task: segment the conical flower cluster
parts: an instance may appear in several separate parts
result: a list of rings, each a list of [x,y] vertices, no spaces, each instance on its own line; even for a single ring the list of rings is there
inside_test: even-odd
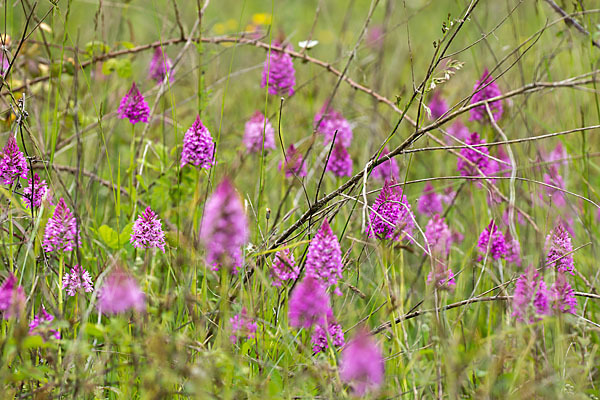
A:
[[[315,277],[307,275],[294,289],[291,294],[288,305],[288,316],[289,324],[293,327],[299,328],[303,327],[308,329],[315,325],[323,325],[328,317],[331,313],[330,299],[325,289]]]
[[[434,191],[434,187],[429,182],[424,185],[423,193],[418,200],[417,209],[421,214],[428,215],[433,215],[437,213],[442,213],[443,209],[441,196]]]
[[[28,177],[28,183],[24,186],[23,191],[23,195],[22,199],[24,203],[26,208],[31,208],[33,202],[33,207],[39,207],[46,196],[48,192],[48,188],[47,184],[45,180],[41,180],[37,173],[34,173],[33,181]]]
[[[306,164],[300,151],[297,150],[293,144],[289,146],[286,152],[285,159],[285,167],[282,160],[279,164],[279,169],[284,169],[286,178],[291,178],[297,176],[298,178],[306,176],[307,172]]]
[[[556,312],[575,314],[577,303],[575,296],[574,291],[568,282],[564,272],[558,272],[556,279],[550,290],[553,307]]]
[[[254,339],[257,328],[257,324],[252,319],[248,317],[247,312],[244,307],[240,313],[229,319],[232,334],[230,337],[230,341],[233,343],[237,342],[242,336],[246,337],[248,339]]]
[[[492,98],[502,95],[502,93],[497,84],[493,79],[486,68],[481,79],[474,85],[474,95],[472,96],[471,103],[472,104]],[[488,121],[488,114],[485,104],[471,109],[470,112],[470,121]],[[489,106],[495,121],[498,121],[501,117],[503,113],[503,109],[502,100],[497,100],[490,103]]]
[[[526,322],[531,323],[550,313],[549,306],[549,295],[545,283],[533,267],[530,266],[517,280],[513,297],[513,311],[512,315],[520,322]]]
[[[237,273],[237,268],[242,265],[242,247],[246,244],[248,237],[248,222],[242,204],[233,186],[229,180],[225,178],[217,187],[206,203],[200,231],[200,237],[206,249],[206,260],[216,271],[221,266],[231,268],[233,273]]]
[[[315,115],[314,120],[316,131],[324,136],[324,144],[330,143],[335,138],[335,143],[341,145],[346,148],[350,147],[353,136],[352,128],[349,122],[338,112],[329,108],[326,104],[321,111]]]
[[[480,236],[478,242],[478,248],[482,254],[490,254],[493,259],[496,260],[503,258],[507,255],[507,248],[504,236],[493,220],[489,224],[483,231]]]
[[[11,273],[5,281],[0,286],[0,310],[3,314],[3,318],[7,319],[15,315],[19,316],[25,305],[26,298],[22,287],[18,285],[16,277]]]
[[[139,215],[133,226],[130,242],[135,248],[147,249],[154,248],[159,248],[164,254],[165,250],[165,235],[163,231],[161,221],[153,211],[148,206],[143,213]]]
[[[371,175],[374,179],[384,181],[386,180],[397,179],[399,178],[399,168],[397,162],[395,158],[391,158],[376,167],[372,171]],[[386,146],[382,151],[378,159],[384,158],[389,152]]]
[[[326,167],[326,171],[332,172],[335,176],[340,177],[348,176],[346,177],[352,176],[352,159],[350,155],[346,149],[341,143],[337,143],[334,147],[332,151]]]
[[[172,66],[172,62],[170,58],[163,53],[161,46],[156,47],[152,58],[149,67],[148,77],[153,80],[157,81],[159,83],[163,82],[168,73],[169,75],[169,82],[173,82],[173,76],[171,73]]]
[[[449,109],[447,102],[443,99],[438,90],[433,95],[428,106],[431,112],[431,119],[436,120],[446,113]]]
[[[75,218],[66,204],[64,198],[60,198],[59,202],[55,209],[52,217],[48,220],[44,234],[43,247],[46,252],[59,251],[71,251],[78,246],[77,227]]]
[[[314,353],[325,351],[329,347],[328,340],[328,336],[332,343],[336,347],[342,347],[345,343],[344,334],[341,325],[332,320],[334,316],[331,316],[331,322],[328,317],[328,324],[326,329],[321,325],[315,325],[311,339],[313,347],[312,349]]]
[[[58,340],[61,338],[60,334],[58,330],[49,328],[49,326],[55,317],[47,312],[43,306],[41,312],[34,316],[33,320],[29,323],[29,334],[31,335],[35,334],[44,337],[50,336]]]
[[[558,224],[551,233],[547,236],[546,241],[547,256],[546,257],[546,266],[554,266],[560,272],[568,272],[573,273],[574,267],[574,262],[572,252],[573,252],[573,248],[569,234],[562,224]]]
[[[386,180],[382,189],[378,197],[371,208],[370,222],[367,226],[367,234],[371,237],[376,237],[380,239],[387,239],[400,240],[406,235],[410,235],[414,223],[411,208],[401,188],[397,186],[395,180]]]
[[[203,124],[198,115],[194,123],[187,131],[184,136],[183,143],[183,147],[180,166],[183,168],[185,165],[190,164],[202,168],[210,169],[214,164],[214,143],[211,135],[207,128]]]
[[[93,286],[92,279],[88,271],[78,265],[76,265],[70,269],[70,272],[65,274],[63,278],[63,287],[66,291],[69,296],[75,296],[76,293],[81,292],[93,292]]]
[[[127,119],[134,125],[139,122],[149,123],[150,108],[134,82],[126,95],[122,99],[118,111],[119,119]]]
[[[452,240],[452,233],[442,217],[437,213],[428,223],[425,230],[425,235],[432,262],[432,269],[427,278],[427,283],[434,286],[439,289],[452,289],[455,285],[454,275],[452,271],[448,266],[448,257]]]
[[[336,236],[332,231],[327,219],[325,219],[320,229],[310,243],[306,260],[306,274],[315,278],[326,288],[337,285],[338,280],[342,278],[342,255],[339,242]],[[334,292],[338,295],[341,295],[340,289],[336,287]]]
[[[270,122],[260,111],[256,111],[254,115],[246,122],[243,140],[247,150],[249,153],[253,153],[261,151],[261,149],[267,150],[268,149],[275,149],[274,129]]]
[[[268,93],[272,95],[277,95],[282,96],[287,95],[291,96],[294,92],[295,80],[295,72],[292,59],[290,55],[284,52],[277,51],[272,49],[269,54],[265,62],[262,75],[261,88],[268,86]],[[281,47],[281,43],[274,41],[273,46]]]
[[[457,163],[457,168],[462,176],[479,176],[482,174],[485,176],[493,175],[497,170],[497,162],[489,157],[489,148],[481,146],[480,147],[468,148],[464,148],[460,150],[460,154],[465,158],[459,157]],[[485,140],[481,139],[478,134],[475,132],[464,142],[470,145],[484,144]],[[475,165],[469,164],[466,160],[470,162]],[[492,183],[494,180],[490,180]]]
[[[11,185],[20,178],[26,179],[27,177],[28,169],[27,162],[24,155],[20,150],[17,144],[15,137],[9,134],[9,137],[0,157],[0,182],[4,185]]]
[[[340,376],[343,382],[351,386],[355,395],[362,396],[366,393],[377,390],[383,382],[384,374],[384,362],[382,354],[378,346],[370,335],[362,329],[344,348],[341,355],[340,366]]]
[[[283,282],[289,280],[296,280],[300,272],[299,267],[296,266],[293,253],[288,249],[286,249],[276,252],[270,273],[272,280],[272,285],[276,287],[281,287]]]
[[[103,284],[100,291],[99,298],[98,307],[101,312],[109,314],[116,314],[123,313],[131,309],[141,312],[145,310],[145,295],[134,278],[118,266],[110,274],[106,279]]]

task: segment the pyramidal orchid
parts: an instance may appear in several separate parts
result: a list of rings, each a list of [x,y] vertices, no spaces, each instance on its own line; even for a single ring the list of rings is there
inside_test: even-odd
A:
[[[335,176],[340,177],[348,176],[346,177],[352,176],[352,159],[346,148],[340,143],[337,143],[332,150],[331,155],[329,159],[326,167],[326,171],[332,172]]]
[[[474,86],[474,93],[471,99],[471,104],[473,104],[502,95],[502,93],[497,84],[486,68],[481,78]],[[489,121],[487,110],[485,105],[481,105],[470,109],[470,121]],[[503,113],[503,109],[502,100],[496,100],[488,104],[491,112],[495,121],[498,121],[501,117]]]
[[[3,313],[3,318],[8,319],[12,316],[18,316],[22,312],[26,302],[26,298],[22,287],[18,285],[16,277],[11,272],[0,287],[0,309]]]
[[[261,84],[261,88],[265,88],[268,84],[268,93],[272,95],[284,96],[285,95],[291,96],[294,92],[294,87],[296,83],[295,76],[295,70],[291,56],[287,53],[271,49],[264,64]],[[272,46],[281,47],[281,43],[277,41],[273,41]],[[286,49],[291,49],[291,46],[287,46]]]
[[[279,166],[280,170],[284,169],[286,178],[291,178],[295,176],[299,177],[305,177],[307,173],[307,169],[306,164],[300,151],[299,152],[292,143],[287,150],[285,156],[285,167],[284,165],[284,161],[280,161]]]
[[[148,206],[143,213],[139,215],[134,224],[132,229],[132,233],[130,239],[130,243],[136,248],[146,249],[159,248],[164,254],[165,250],[165,235],[163,231],[161,221],[153,211]]]
[[[452,240],[452,233],[442,217],[437,213],[428,223],[425,230],[425,235],[432,262],[432,269],[428,275],[427,279],[427,283],[434,286],[438,289],[447,289],[451,290],[456,285],[452,270],[448,266],[448,257]]]
[[[431,113],[431,119],[436,120],[446,113],[449,109],[447,102],[443,99],[439,91],[436,91],[433,95],[428,105],[428,107]]]
[[[547,252],[546,261],[546,266],[553,266],[560,272],[569,272],[573,274],[574,266],[574,262],[572,253],[573,249],[570,236],[563,225],[564,224],[559,223],[546,238],[546,248]]]
[[[284,249],[276,252],[270,272],[272,280],[272,285],[276,287],[281,287],[283,282],[289,280],[296,280],[300,272],[299,267],[296,266],[293,253],[288,249]]]
[[[102,313],[113,314],[118,314],[126,312],[131,309],[141,312],[145,310],[145,296],[134,277],[119,267],[111,271],[103,283],[99,295],[98,308]]]
[[[497,162],[489,157],[489,149],[483,145],[478,147],[468,148],[464,148],[460,150],[461,157],[458,158],[457,165],[458,170],[462,176],[480,176],[482,172],[484,176],[489,176],[493,174],[497,171]],[[479,137],[478,133],[475,132],[464,142],[470,145],[475,145],[484,144],[487,142]],[[492,178],[490,182],[494,181]]]
[[[568,282],[564,272],[558,272],[555,281],[550,290],[553,308],[555,312],[576,314],[575,313],[577,305],[577,301],[575,297],[574,291]]]
[[[306,260],[306,274],[319,280],[325,288],[337,285],[338,280],[342,278],[342,255],[338,239],[332,231],[326,217],[319,230],[310,243]],[[337,287],[333,290],[337,295],[341,295],[341,290]]]
[[[63,287],[66,291],[69,296],[75,296],[76,293],[81,292],[93,292],[93,286],[92,279],[88,271],[84,268],[78,265],[74,265],[70,270],[70,272],[65,274],[63,278]]]
[[[307,275],[292,291],[288,304],[288,318],[290,326],[298,328],[304,328],[308,329],[317,324],[322,325],[331,313],[330,299],[325,289],[315,277]]]
[[[23,188],[23,195],[22,199],[26,208],[37,207],[39,207],[48,194],[48,188],[47,184],[45,180],[41,180],[38,174],[34,172],[33,182],[31,178],[28,178],[28,183]]]
[[[200,230],[200,238],[206,250],[206,261],[213,266],[213,270],[217,270],[222,266],[231,268],[232,273],[237,274],[237,268],[242,265],[242,248],[248,240],[248,224],[245,212],[239,197],[229,179],[224,179],[216,188],[206,203]]]
[[[549,301],[550,295],[543,280],[531,265],[517,280],[513,297],[512,304],[513,311],[512,315],[517,321],[522,322],[532,323],[541,318],[541,316],[549,314]]]
[[[164,54],[161,46],[156,46],[153,56],[150,62],[148,74],[149,79],[154,80],[159,83],[163,82],[168,73],[169,76],[169,82],[173,82],[173,76],[171,72],[172,66],[172,62],[170,58]]]
[[[252,319],[248,317],[247,313],[246,308],[242,308],[241,313],[235,315],[229,320],[232,334],[231,333],[230,340],[232,343],[236,343],[240,338],[245,337],[248,339],[254,339],[257,328],[256,322]]]
[[[312,349],[315,354],[326,350],[329,346],[328,336],[335,347],[342,347],[345,343],[344,334],[341,325],[328,317],[327,326],[321,325],[315,325],[311,338]]]
[[[421,214],[428,215],[433,215],[437,213],[441,213],[443,211],[442,200],[441,196],[434,191],[434,187],[429,182],[424,185],[423,193],[419,199],[418,198],[417,209]]]
[[[199,115],[198,115],[190,128],[185,133],[183,141],[183,149],[182,149],[180,166],[183,167],[188,164],[201,168],[210,169],[214,164],[214,147],[215,147],[212,136],[208,130],[203,124]]]
[[[384,181],[386,180],[397,179],[399,178],[399,168],[397,162],[395,158],[389,158],[384,162],[373,169],[371,175],[374,179]],[[378,159],[383,159],[389,152],[386,146],[382,151]]]
[[[247,150],[249,153],[253,153],[261,151],[261,149],[267,150],[268,149],[275,149],[274,129],[270,122],[260,111],[256,111],[254,115],[246,122],[243,140]]]
[[[49,326],[55,317],[47,312],[42,305],[41,312],[34,316],[33,320],[29,323],[29,335],[39,335],[45,338],[48,334],[52,337],[58,340],[61,338],[60,334],[58,330],[49,328]]]
[[[24,155],[20,150],[17,144],[15,137],[9,134],[9,137],[0,157],[0,182],[4,185],[11,185],[20,178],[26,179],[27,177],[28,169],[27,162]]]
[[[320,112],[315,115],[314,122],[316,131],[324,136],[324,145],[332,142],[335,136],[335,143],[338,144],[338,143],[347,148],[351,145],[353,134],[352,128],[350,124],[342,115],[342,114],[332,109],[327,105],[325,105]]]
[[[490,254],[493,259],[496,260],[503,258],[507,255],[507,247],[504,235],[502,233],[498,228],[493,219],[480,235],[478,242],[478,248],[482,254]]]
[[[379,195],[371,207],[370,221],[366,231],[369,237],[376,237],[380,239],[386,239],[401,240],[406,235],[410,235],[414,223],[410,205],[407,200],[406,196],[402,194],[402,189],[396,184],[395,180],[386,180],[382,189]]]
[[[134,125],[139,122],[149,123],[150,109],[146,101],[134,82],[126,95],[122,99],[118,111],[118,115],[120,119],[128,119],[130,123]]]
[[[78,246],[79,239],[77,236],[77,224],[75,218],[66,204],[64,198],[60,198],[58,203],[51,218],[47,221],[44,235],[43,244],[44,250],[47,252],[60,251],[71,251]]]
[[[378,346],[371,336],[366,331],[362,330],[342,349],[340,364],[340,377],[342,381],[351,386],[355,395],[362,396],[368,392],[376,391],[380,387],[383,382],[384,376],[384,362],[382,354]]]

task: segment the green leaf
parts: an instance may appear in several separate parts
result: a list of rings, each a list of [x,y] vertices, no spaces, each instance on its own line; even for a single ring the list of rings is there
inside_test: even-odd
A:
[[[129,223],[124,227],[122,231],[119,235],[120,242],[122,246],[129,242],[131,235],[132,231],[133,223]]]
[[[44,344],[43,338],[39,335],[29,335],[23,340],[22,345],[25,350],[29,349],[42,347]]]
[[[116,68],[117,70],[117,60],[115,59],[109,59],[102,64],[102,73],[105,75],[110,75]]]
[[[99,227],[97,232],[101,240],[108,245],[111,249],[119,249],[119,234],[107,225],[103,225]]]
[[[127,49],[132,49],[136,46],[132,43],[127,41],[122,41],[118,43]]]
[[[91,56],[93,56],[96,54],[100,54],[107,53],[110,51],[110,47],[104,43],[100,41],[90,41],[85,45],[85,49],[87,53]]]
[[[122,78],[127,78],[131,77],[132,73],[132,69],[131,62],[129,59],[119,59],[116,64],[117,74]]]
[[[104,338],[104,332],[103,327],[104,326],[91,323],[87,323],[85,327],[85,331],[88,336],[92,336],[98,338]]]

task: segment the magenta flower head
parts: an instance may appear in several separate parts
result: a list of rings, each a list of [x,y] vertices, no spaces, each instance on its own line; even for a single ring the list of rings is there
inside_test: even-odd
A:
[[[294,92],[294,87],[296,82],[295,77],[295,72],[292,59],[289,54],[271,49],[265,62],[262,75],[261,88],[268,86],[268,93],[272,95],[277,95],[282,96],[287,95],[291,96]],[[273,41],[272,46],[281,47],[281,43],[277,41]],[[286,49],[291,49],[291,46],[287,46]]]
[[[299,267],[296,266],[293,253],[288,249],[284,249],[275,253],[275,256],[270,273],[272,280],[272,285],[276,287],[281,287],[283,282],[289,280],[294,280],[298,278],[300,272]]]
[[[502,233],[498,228],[493,219],[485,229],[484,229],[479,238],[478,247],[481,253],[486,254],[490,254],[495,261],[506,256],[508,251],[504,235]]]
[[[350,147],[353,136],[352,128],[349,122],[338,112],[332,109],[326,104],[319,113],[315,114],[314,121],[316,131],[324,136],[324,145],[332,142],[335,136],[335,144],[342,144],[345,148]]]
[[[573,289],[566,279],[566,275],[562,272],[558,272],[555,281],[550,290],[552,299],[553,307],[556,312],[576,314],[575,313],[577,305],[577,301],[575,297]]]
[[[543,280],[531,265],[524,272],[517,280],[512,302],[513,310],[512,316],[516,318],[517,321],[522,322],[532,323],[540,319],[541,316],[550,314],[549,305],[549,293]]]
[[[374,179],[384,181],[386,180],[397,179],[399,178],[399,168],[397,162],[395,158],[390,158],[374,168],[371,175]],[[386,146],[382,151],[378,159],[384,158],[389,152]]]
[[[269,121],[260,111],[256,111],[249,121],[246,122],[244,136],[243,140],[248,152],[251,153],[258,152],[262,149],[266,150],[269,149],[275,149],[274,129]]]
[[[474,85],[474,93],[471,100],[471,104],[472,104],[502,95],[502,93],[497,84],[493,79],[486,68],[481,79]],[[485,104],[471,109],[470,112],[470,121],[488,121],[488,114]],[[502,100],[497,100],[489,103],[490,110],[496,122],[502,117],[503,109]]]
[[[47,312],[42,305],[41,312],[34,316],[33,320],[29,323],[29,335],[39,335],[44,338],[50,336],[58,340],[61,338],[59,331],[49,327],[51,323],[55,317]]]
[[[319,280],[325,288],[335,286],[342,277],[342,255],[339,242],[336,236],[332,231],[326,217],[320,229],[310,243],[306,260],[306,274]],[[334,291],[337,295],[341,295],[341,292],[337,286]]]
[[[24,155],[20,150],[17,144],[15,137],[10,135],[0,157],[0,183],[7,185],[11,185],[20,178],[26,179],[27,177],[28,169],[27,162]]]
[[[139,215],[133,226],[130,242],[135,248],[147,249],[154,248],[159,248],[164,254],[165,250],[165,235],[162,229],[162,222],[149,206],[143,213]]]
[[[340,376],[342,381],[348,384],[352,387],[354,394],[361,396],[368,392],[376,391],[382,383],[384,378],[384,362],[381,351],[376,343],[370,335],[361,328],[355,337],[343,348],[340,363]]]
[[[300,151],[297,150],[293,144],[289,146],[285,155],[285,167],[283,167],[283,161],[280,161],[279,165],[279,169],[284,168],[286,178],[291,178],[297,176],[298,178],[306,176],[307,172],[306,164]]]
[[[559,142],[552,151],[543,157],[543,160],[548,163],[549,163],[548,168],[552,175],[558,175],[560,168],[568,165],[568,154],[565,149],[561,142]]]
[[[171,72],[172,67],[172,63],[171,59],[166,56],[163,52],[161,46],[156,47],[152,58],[149,67],[148,77],[153,80],[157,81],[159,83],[163,82],[168,73],[169,76],[169,82],[173,82],[173,76]]]
[[[424,187],[423,193],[419,199],[417,204],[417,209],[421,214],[430,215],[430,216],[443,211],[442,200],[441,196],[434,191],[434,187],[431,183],[427,182]]]
[[[325,289],[315,277],[307,275],[294,289],[291,294],[288,305],[288,317],[289,323],[292,327],[308,329],[315,325],[324,324],[327,316],[331,314],[330,299]]]
[[[120,314],[132,309],[140,312],[145,310],[145,296],[134,277],[119,267],[116,267],[105,280],[100,290],[99,297],[98,307],[101,312],[109,314]]]
[[[507,233],[507,238],[508,238],[506,242],[507,246],[507,253],[504,259],[509,263],[515,264],[517,266],[521,266],[520,244],[517,238],[511,238]]]
[[[342,347],[345,343],[344,334],[341,325],[335,322],[332,318],[328,318],[327,330],[323,325],[315,325],[311,338],[312,348],[314,353],[318,353],[325,350],[329,347],[328,342],[328,336],[335,347]]]
[[[66,291],[69,296],[75,296],[76,293],[81,292],[92,292],[93,288],[92,279],[88,271],[78,265],[76,265],[70,269],[70,273],[66,273],[63,278],[63,287]]]
[[[44,250],[47,252],[60,251],[71,251],[78,246],[79,240],[77,236],[77,224],[75,218],[66,204],[64,198],[60,198],[52,217],[48,219],[45,230],[43,244]]]
[[[200,231],[200,238],[206,249],[206,260],[216,271],[221,266],[231,268],[233,273],[237,275],[237,268],[242,265],[242,254],[241,247],[245,245],[248,239],[248,223],[242,203],[229,179],[224,179],[217,187],[206,203]]]
[[[480,176],[482,172],[485,177],[494,174],[497,170],[497,163],[488,157],[489,153],[489,148],[481,146],[483,147],[467,148],[460,149],[460,153],[464,158],[458,158],[457,165],[458,170],[462,176]],[[486,144],[485,140],[481,139],[478,134],[475,132],[464,142],[470,145]],[[473,163],[474,165],[469,164],[469,162]],[[489,180],[492,182],[495,180]]]
[[[252,319],[248,317],[247,313],[246,308],[242,308],[241,313],[237,314],[229,320],[231,327],[232,336],[231,334],[230,339],[231,343],[236,343],[243,335],[248,339],[254,339],[257,328],[257,324]]]
[[[40,179],[37,173],[34,173],[33,181],[28,177],[28,183],[24,186],[23,191],[23,195],[22,199],[26,208],[31,208],[33,203],[33,207],[39,207],[48,194],[48,187],[46,181]]]
[[[460,120],[456,120],[451,126],[447,128],[447,133],[451,136],[465,143],[471,135],[469,130]],[[447,144],[455,144],[453,140],[449,137],[447,135],[445,140]]]
[[[142,94],[138,89],[134,82],[126,95],[122,99],[118,111],[119,119],[127,119],[134,125],[139,122],[149,123],[150,109]]]
[[[428,106],[431,112],[431,119],[436,120],[446,113],[448,112],[449,108],[447,103],[442,97],[438,90],[433,95],[430,102]]]
[[[184,136],[183,143],[183,147],[180,166],[183,167],[188,164],[207,169],[214,165],[214,148],[215,146],[211,135],[207,128],[203,124],[198,115],[192,126],[187,131]]]
[[[3,313],[3,318],[8,319],[12,316],[19,316],[24,310],[26,298],[22,287],[18,285],[16,277],[11,273],[0,286],[0,309]]]
[[[352,176],[352,159],[350,155],[346,149],[341,143],[337,143],[334,147],[332,151],[326,167],[326,171],[332,172],[335,176],[340,177],[348,176],[346,177]]]
[[[428,222],[425,229],[425,238],[427,239],[428,247],[431,253],[446,258],[450,252],[450,247],[453,241],[452,233],[442,217],[438,214],[435,214]]]
[[[371,208],[370,222],[367,226],[366,232],[369,237],[376,237],[379,239],[386,239],[401,240],[406,235],[410,236],[414,223],[411,208],[401,188],[396,184],[395,180],[386,180],[382,189],[378,197]]]
[[[569,272],[573,275],[574,266],[574,262],[572,253],[573,249],[570,236],[563,225],[559,223],[547,237],[545,246],[547,251],[546,262],[546,266],[554,266],[560,272]]]
[[[560,208],[564,207],[566,205],[566,201],[563,190],[565,189],[565,184],[563,179],[561,175],[556,171],[551,171],[551,175],[544,172],[543,179],[544,183],[548,185],[552,185],[554,187],[544,186],[544,191],[546,195],[552,203],[553,206]],[[543,200],[544,196],[542,192],[539,197]]]

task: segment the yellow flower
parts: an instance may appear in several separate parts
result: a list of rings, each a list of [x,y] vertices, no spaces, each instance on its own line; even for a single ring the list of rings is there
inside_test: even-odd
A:
[[[271,14],[267,13],[255,13],[257,14],[253,14],[252,19],[253,24],[260,25],[270,25],[272,21],[272,17]]]

